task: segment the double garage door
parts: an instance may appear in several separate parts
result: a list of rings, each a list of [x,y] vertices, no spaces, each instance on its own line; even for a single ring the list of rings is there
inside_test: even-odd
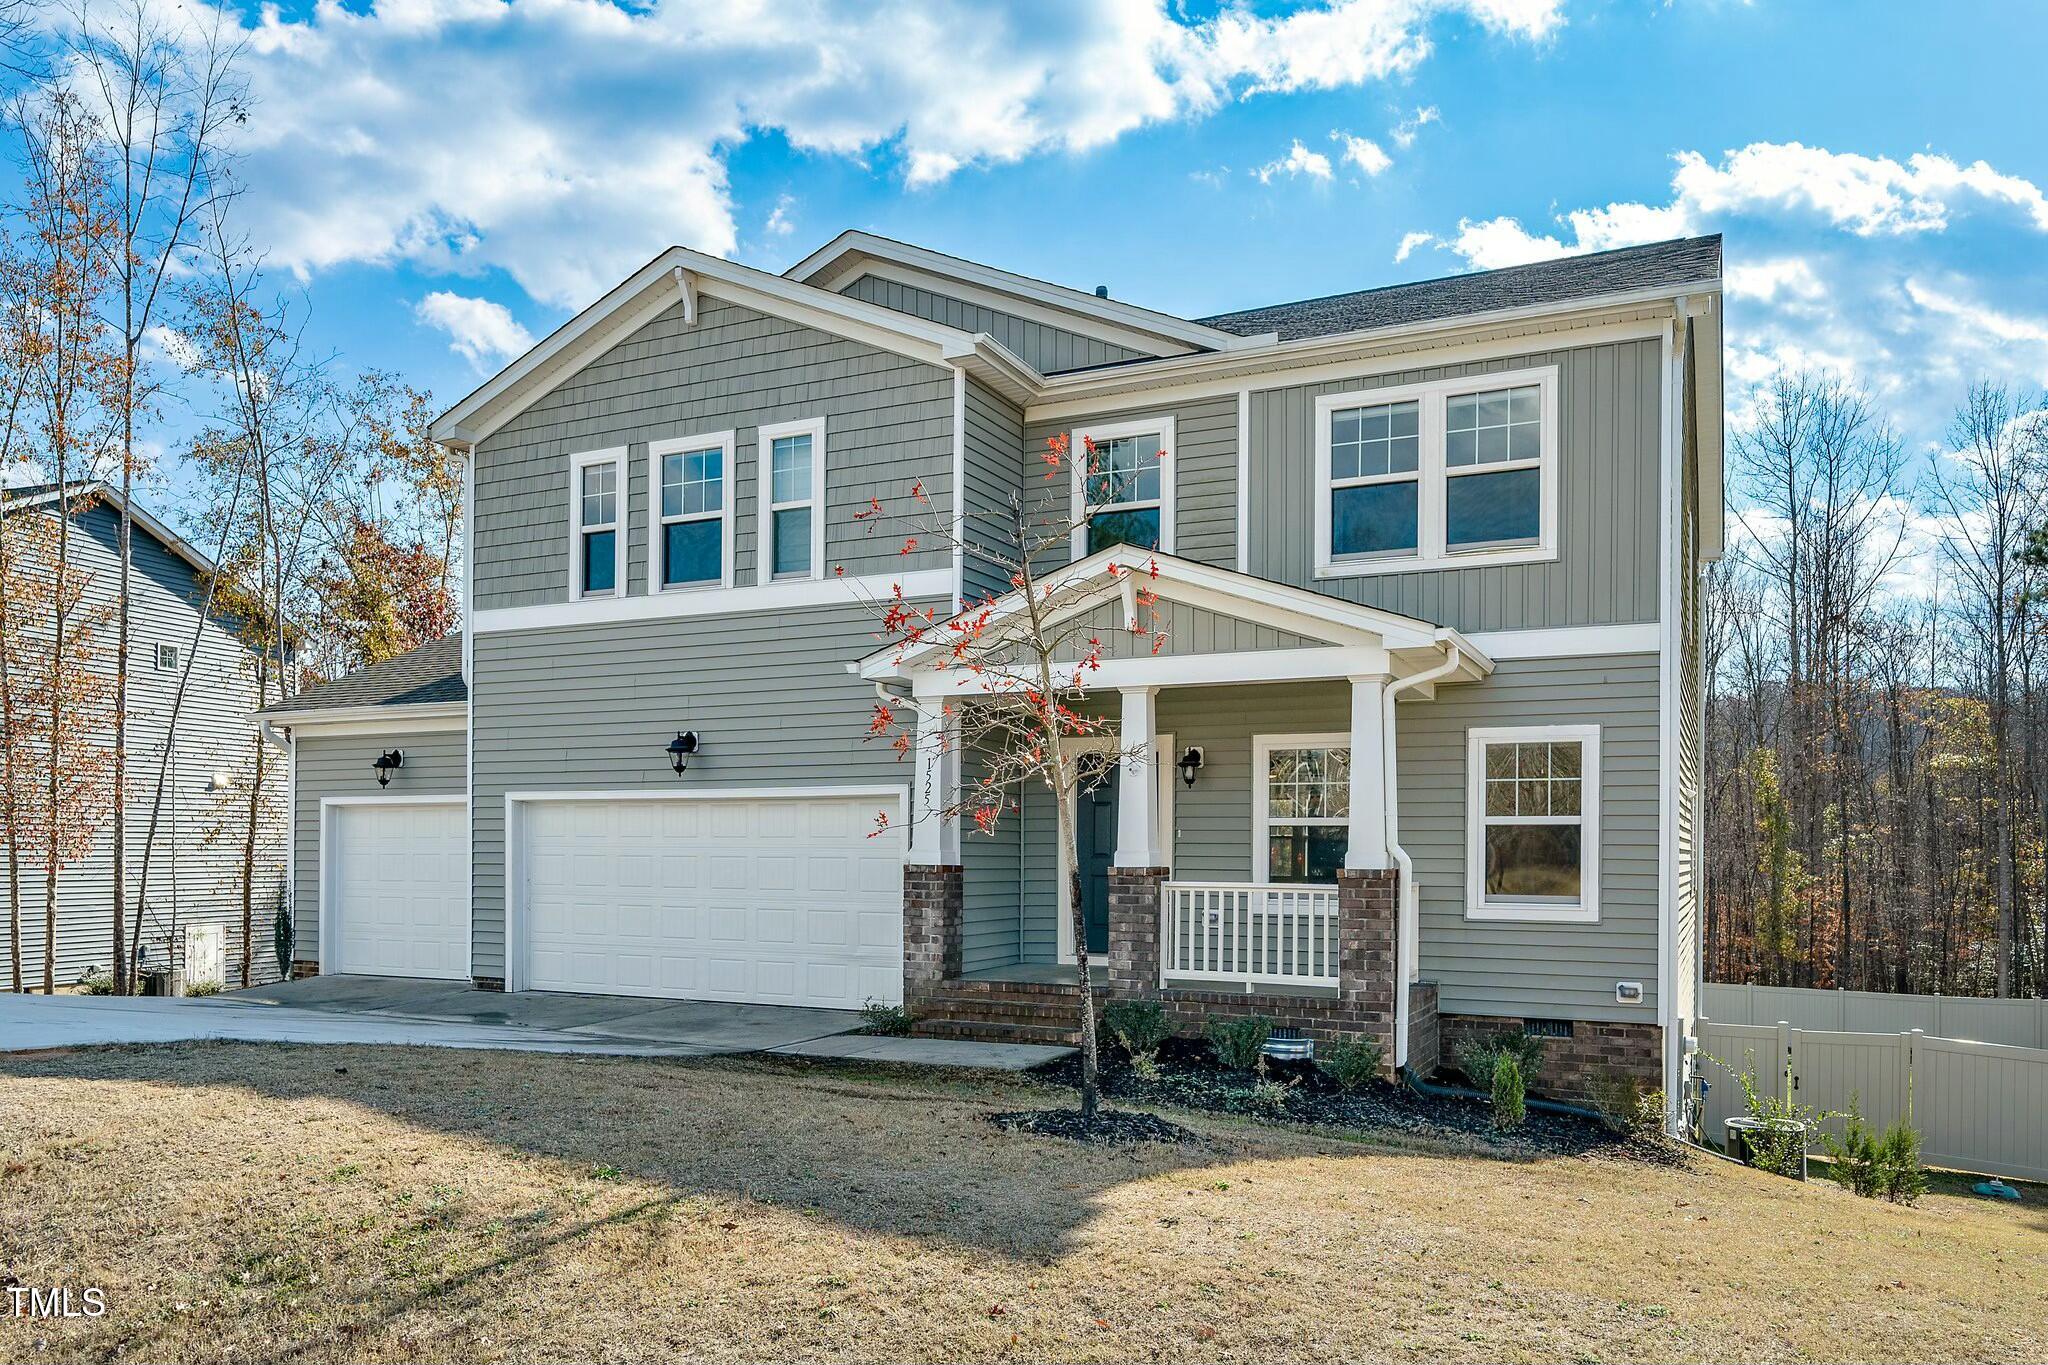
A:
[[[870,838],[878,799],[867,797],[520,801],[515,819],[515,942],[525,957],[524,988],[533,989],[857,1009],[866,999],[900,1002],[902,977],[902,862],[896,838]]]
[[[519,801],[508,878],[517,923],[512,938],[526,965],[513,979],[524,989],[848,1008],[868,1000],[900,1002],[902,950],[901,858],[895,838],[871,838],[876,797]],[[338,805],[328,828],[333,929],[340,958],[327,971],[462,979],[470,975],[467,834],[461,804]]]

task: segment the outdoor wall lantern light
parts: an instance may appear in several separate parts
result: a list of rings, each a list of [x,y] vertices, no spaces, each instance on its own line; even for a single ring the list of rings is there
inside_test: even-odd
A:
[[[694,731],[679,732],[666,748],[674,772],[679,776],[685,773],[690,758],[698,753],[699,747],[698,737]]]
[[[402,751],[394,749],[380,755],[372,764],[380,788],[388,786],[392,773],[402,767],[403,761]]]
[[[1179,759],[1178,764],[1184,784],[1191,789],[1195,784],[1199,770],[1204,766],[1204,754],[1202,748],[1195,746],[1189,746]]]

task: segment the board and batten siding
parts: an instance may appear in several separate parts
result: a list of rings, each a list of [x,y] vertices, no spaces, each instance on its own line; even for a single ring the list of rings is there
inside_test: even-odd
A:
[[[294,734],[295,794],[293,817],[293,883],[294,959],[318,961],[322,801],[334,797],[358,798],[447,796],[461,802],[467,789],[467,748],[465,732],[457,728],[446,731],[416,732],[405,728],[389,734],[318,735],[317,731]],[[371,765],[379,755],[393,748],[402,751],[404,762],[387,787],[379,788]]]
[[[238,985],[241,954],[242,817],[260,738],[249,714],[258,706],[253,656],[225,621],[200,618],[206,592],[194,569],[141,526],[133,523],[128,741],[131,794],[124,811],[127,855],[126,923],[131,929],[159,769],[166,761],[178,683],[188,654],[193,662],[170,753],[141,923],[145,967],[182,961],[184,930],[195,925],[221,925],[225,935],[228,983]],[[85,856],[59,869],[54,977],[59,988],[74,984],[88,968],[109,968],[113,957],[112,819],[103,822]],[[96,668],[111,689],[116,663],[113,612],[119,581],[119,512],[104,501],[74,515],[69,539],[71,571],[88,607],[108,610],[110,619],[96,633]],[[279,819],[262,822],[257,846],[251,960],[253,983],[276,978],[272,927],[284,881],[285,837],[281,816],[285,777],[283,755],[272,748],[266,755],[266,785],[279,794]],[[40,985],[46,949],[43,861],[25,848],[20,866],[24,985]],[[0,910],[0,989],[10,988],[11,943],[7,916]],[[177,646],[179,668],[158,670],[157,645]],[[217,773],[231,780],[228,794],[212,790]],[[10,516],[54,515],[50,511],[22,510]],[[0,875],[5,875],[5,848],[0,844]]]
[[[1101,339],[967,301],[939,292],[864,273],[839,289],[841,294],[969,333],[985,333],[1041,374],[1111,363],[1150,354]]]
[[[1647,622],[1658,618],[1661,352],[1655,339],[1573,348],[1563,347],[1470,364],[1420,367],[1399,372],[1253,392],[1250,407],[1249,569],[1253,574],[1469,632]],[[1314,483],[1314,400],[1323,396],[1552,365],[1560,370],[1559,556],[1552,562],[1324,579],[1314,577]]]
[[[565,602],[568,595],[571,454],[612,447],[628,447],[625,546],[628,595],[647,592],[650,441],[734,430],[735,583],[755,583],[759,471],[758,426],[823,417],[826,424],[825,573],[842,564],[850,575],[950,567],[946,549],[929,547],[904,557],[897,529],[854,520],[872,496],[903,510],[919,481],[938,510],[951,507],[953,371],[705,296],[695,325],[685,325],[680,302],[643,326],[480,443],[475,475],[475,606],[480,610]]]
[[[1140,405],[1054,421],[1032,421],[1025,426],[1022,456],[1023,482],[1041,516],[1065,519],[1072,488],[1066,477],[1046,480],[1044,459],[1049,438],[1088,428],[1135,420],[1171,417],[1175,425],[1173,447],[1167,451],[1166,465],[1174,487],[1175,554],[1179,557],[1228,569],[1236,568],[1238,461],[1238,395],[1228,394],[1188,401]]]
[[[1642,655],[1576,660],[1505,661],[1483,682],[1441,688],[1435,699],[1400,702],[1397,719],[1401,842],[1412,859],[1420,891],[1422,976],[1439,983],[1445,1013],[1654,1023],[1657,1018],[1657,657]],[[1593,924],[1514,923],[1465,919],[1466,731],[1473,726],[1580,724],[1602,725],[1601,919]],[[1179,748],[1201,745],[1205,762],[1194,787],[1175,790],[1172,867],[1177,879],[1239,882],[1264,878],[1255,832],[1255,741],[1262,736],[1346,734],[1350,726],[1350,688],[1340,681],[1283,685],[1166,689],[1158,694],[1156,724]],[[1023,796],[1019,947],[1024,961],[1050,962],[1056,953],[1056,836],[1050,795],[1032,790]],[[1641,1006],[1618,1006],[1613,992],[1619,980],[1642,981],[1646,999]]]
[[[472,677],[473,773],[472,831],[475,973],[504,976],[505,796],[509,791],[659,791],[779,787],[910,786],[913,761],[899,758],[886,739],[865,738],[876,694],[845,667],[879,647],[877,611],[851,599],[847,605],[478,634],[475,640]],[[702,746],[681,778],[671,770],[665,748],[678,730],[695,730]]]

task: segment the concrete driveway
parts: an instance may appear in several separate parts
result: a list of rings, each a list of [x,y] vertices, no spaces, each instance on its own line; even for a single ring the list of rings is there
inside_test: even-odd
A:
[[[0,1051],[118,1043],[144,1043],[215,1039],[304,1043],[402,1044],[624,1055],[696,1056],[799,1048],[858,1029],[861,1017],[850,1011],[559,994],[478,992],[464,983],[395,978],[319,977],[211,997],[122,999],[82,996],[0,996]]]

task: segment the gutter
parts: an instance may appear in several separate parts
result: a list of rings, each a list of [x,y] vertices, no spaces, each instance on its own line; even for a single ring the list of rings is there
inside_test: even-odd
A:
[[[1410,1019],[1410,986],[1419,974],[1419,893],[1415,883],[1411,859],[1398,840],[1399,799],[1395,705],[1400,694],[1437,681],[1458,671],[1464,663],[1463,644],[1453,631],[1441,631],[1438,640],[1447,650],[1444,662],[1389,684],[1383,691],[1382,742],[1385,842],[1399,872],[1395,974],[1394,1064],[1398,1072],[1406,1073]]]

